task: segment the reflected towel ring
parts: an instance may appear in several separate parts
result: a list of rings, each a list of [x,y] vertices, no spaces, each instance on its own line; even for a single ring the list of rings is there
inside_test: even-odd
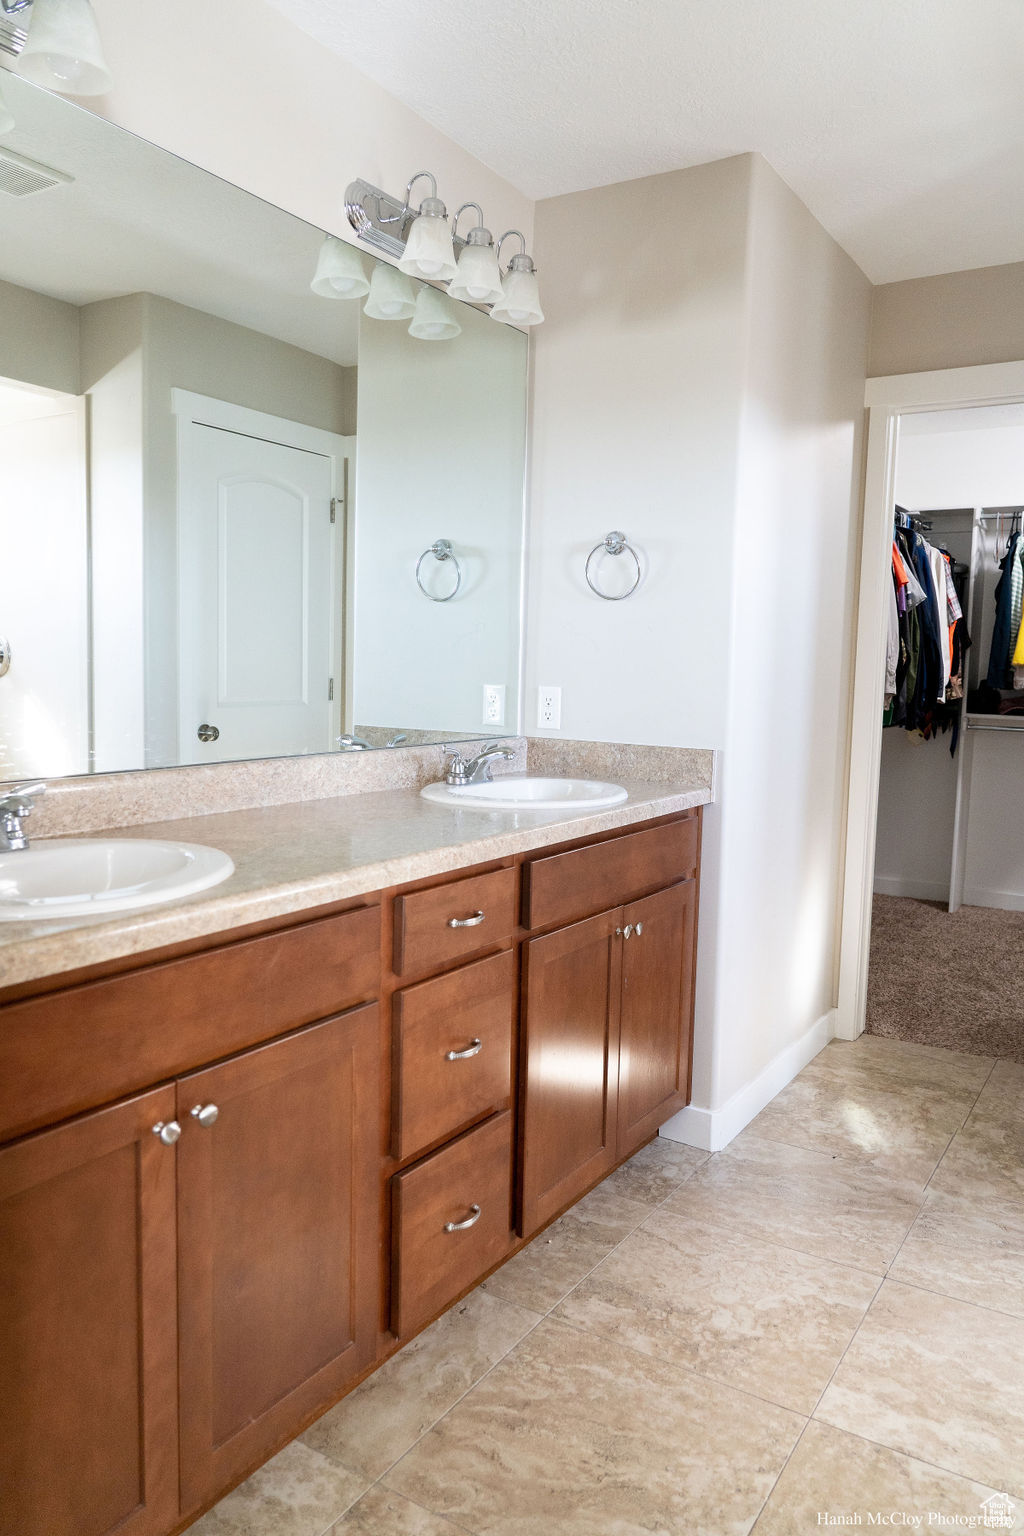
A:
[[[456,595],[461,587],[462,575],[461,567],[453,551],[451,541],[444,539],[438,539],[420,557],[417,563],[415,574],[417,584],[422,592],[429,600],[440,603],[451,601]],[[424,562],[431,554],[438,562],[451,561],[455,567],[456,579],[454,588],[447,595],[439,597],[432,595],[424,586],[421,577],[421,570]]]
[[[585,575],[588,586],[599,597],[607,601],[619,601],[629,597],[635,591],[641,580],[641,568],[639,559],[635,550],[629,543],[624,533],[620,531],[612,531],[590,552],[585,565]],[[597,586],[591,576],[591,564],[595,556],[603,552],[617,557],[627,551],[636,565],[636,577],[626,591],[618,594],[610,594],[603,591]]]

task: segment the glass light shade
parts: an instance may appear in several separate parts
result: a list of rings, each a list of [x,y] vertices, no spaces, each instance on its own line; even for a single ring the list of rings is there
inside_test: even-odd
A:
[[[6,135],[13,131],[16,126],[16,122],[3,94],[2,90],[0,90],[0,135]]]
[[[461,328],[445,296],[433,288],[425,286],[419,292],[412,321],[409,327],[409,334],[419,339],[430,340],[451,340],[460,334]]]
[[[338,299],[356,299],[368,294],[370,287],[359,253],[348,243],[334,236],[327,236],[320,248],[316,271],[310,286],[314,293],[324,297]]]
[[[382,320],[407,319],[413,315],[416,307],[416,296],[410,279],[390,265],[380,263],[374,267],[370,282],[369,296],[362,310],[368,317]]]
[[[543,322],[544,316],[540,304],[536,274],[531,271],[513,269],[505,275],[502,285],[502,296],[495,304],[491,312],[493,318],[502,322],[519,326],[529,326]]]
[[[450,296],[474,303],[493,304],[499,301],[503,294],[500,271],[493,245],[479,245],[467,244],[459,256],[456,275],[452,281],[449,290]]]
[[[452,238],[446,219],[440,215],[421,212],[410,227],[405,251],[398,263],[399,270],[409,276],[426,278],[437,281],[447,281],[455,277],[457,271]]]
[[[112,89],[112,80],[103,55],[98,28],[89,0],[34,0],[30,15],[27,41],[15,67],[20,75],[38,85],[60,92],[81,96],[103,95]]]

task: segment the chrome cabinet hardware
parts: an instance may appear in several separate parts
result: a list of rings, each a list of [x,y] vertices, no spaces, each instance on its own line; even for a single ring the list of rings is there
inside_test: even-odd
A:
[[[10,644],[8,640],[5,636],[0,636],[0,677],[4,676],[8,671],[11,665],[12,655]]]
[[[182,1128],[175,1119],[168,1122],[159,1122],[152,1127],[153,1133],[157,1135],[162,1143],[167,1146],[171,1146],[175,1144],[181,1135]]]
[[[616,936],[621,937],[623,932],[622,927],[616,927],[614,931]]]
[[[450,1050],[446,1052],[446,1060],[453,1061],[470,1058],[479,1054],[482,1048],[482,1040],[479,1038],[474,1038],[469,1047],[458,1051]]]
[[[453,929],[465,928],[478,926],[485,920],[485,916],[484,912],[479,910],[471,916],[463,919],[453,918],[448,919],[447,926]]]
[[[627,923],[623,928],[622,932],[624,939],[629,939],[629,938],[633,932],[633,925]]]
[[[461,1222],[446,1222],[443,1229],[447,1233],[452,1233],[470,1228],[478,1221],[482,1212],[480,1205],[474,1204],[470,1208],[470,1215]]]
[[[199,740],[205,743],[210,743],[218,740],[220,733],[217,727],[208,723],[203,723],[198,727],[197,734]]]
[[[637,922],[634,927],[634,932],[637,937],[642,936],[643,928],[642,922]]]
[[[205,1105],[199,1104],[193,1107],[190,1113],[203,1128],[209,1128],[217,1121],[219,1114],[219,1109],[217,1105],[210,1103]]]

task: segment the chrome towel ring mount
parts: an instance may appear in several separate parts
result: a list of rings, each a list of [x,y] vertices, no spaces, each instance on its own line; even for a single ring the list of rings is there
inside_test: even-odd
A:
[[[462,570],[459,562],[454,553],[451,541],[446,539],[438,539],[421,555],[417,563],[415,573],[416,582],[424,596],[432,601],[441,603],[451,601],[460,590],[462,579]],[[423,582],[421,573],[424,563],[431,555],[439,562],[452,561],[455,573],[455,584],[451,591],[442,596],[436,596],[427,590]]]
[[[639,558],[636,551],[628,541],[625,533],[613,530],[597,545],[591,550],[585,565],[585,575],[588,586],[600,598],[607,601],[621,601],[633,594],[641,581],[641,568]],[[597,555],[606,554],[617,557],[627,552],[635,564],[635,577],[627,589],[620,593],[614,594],[603,591],[596,585],[592,575],[592,563]]]

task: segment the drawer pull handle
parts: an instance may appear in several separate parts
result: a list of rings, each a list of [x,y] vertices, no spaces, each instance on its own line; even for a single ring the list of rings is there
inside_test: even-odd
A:
[[[479,1038],[474,1038],[470,1045],[465,1049],[456,1051],[450,1050],[446,1052],[446,1060],[451,1062],[476,1056],[482,1049],[482,1040]]]
[[[453,929],[475,927],[479,925],[484,921],[485,915],[483,911],[477,911],[471,916],[463,919],[455,918],[448,919],[447,926]]]
[[[158,1136],[161,1142],[167,1146],[175,1145],[181,1134],[181,1126],[175,1119],[168,1122],[159,1122],[152,1127],[153,1133]]]
[[[480,1205],[474,1204],[470,1207],[470,1214],[465,1220],[458,1222],[445,1222],[444,1227],[445,1233],[452,1233],[470,1228],[478,1221],[482,1213]]]
[[[193,1107],[190,1113],[198,1122],[201,1127],[209,1128],[218,1120],[219,1110],[217,1105],[210,1103],[205,1105],[199,1104]]]

